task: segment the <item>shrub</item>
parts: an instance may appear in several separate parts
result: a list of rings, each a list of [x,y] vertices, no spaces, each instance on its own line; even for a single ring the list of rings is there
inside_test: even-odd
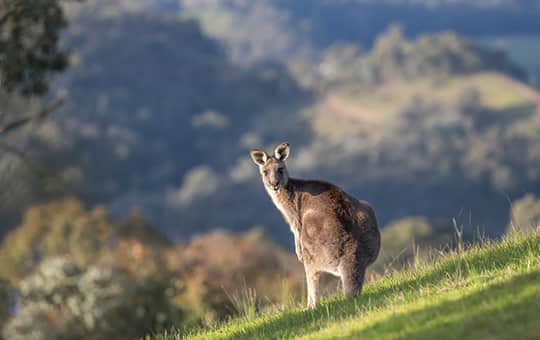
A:
[[[121,269],[102,265],[92,265],[85,269],[66,258],[52,258],[41,263],[35,272],[20,282],[21,299],[21,311],[5,326],[4,335],[7,339],[110,339],[142,337],[146,332],[158,330],[181,324],[183,317],[183,311],[169,302],[175,288],[150,278],[133,277]]]
[[[540,199],[532,194],[528,194],[512,204],[511,215],[509,223],[508,222],[507,232],[532,232],[536,230],[540,224]]]
[[[68,198],[50,203],[32,206],[25,213],[22,225],[6,236],[0,248],[0,277],[4,277],[15,283],[27,275],[44,259],[49,257],[69,255],[77,265],[85,266],[115,249],[119,242],[131,239],[141,240],[143,244],[150,245],[166,246],[170,243],[160,234],[148,225],[140,213],[135,212],[125,220],[117,222],[110,219],[105,208],[101,206],[88,210],[81,201],[73,198]]]
[[[423,256],[423,254],[432,253],[428,248],[440,248],[451,244],[454,237],[454,229],[450,224],[443,221],[429,220],[423,217],[406,217],[392,222],[381,230],[381,238],[382,248],[379,256],[373,267],[380,272],[384,266],[398,268],[409,262],[419,256]],[[422,251],[418,255],[418,249]]]

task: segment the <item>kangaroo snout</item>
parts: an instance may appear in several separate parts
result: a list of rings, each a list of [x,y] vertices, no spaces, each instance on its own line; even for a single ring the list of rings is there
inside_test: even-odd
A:
[[[269,185],[271,189],[276,190],[277,190],[282,186],[281,183],[281,179],[277,176],[275,176],[274,179],[269,181]]]

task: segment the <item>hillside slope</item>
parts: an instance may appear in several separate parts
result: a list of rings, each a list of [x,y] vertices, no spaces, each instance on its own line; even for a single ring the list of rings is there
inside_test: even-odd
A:
[[[540,333],[540,327],[536,317],[540,311],[540,231],[534,234],[517,236],[472,247],[466,251],[449,254],[444,260],[430,264],[419,265],[407,271],[399,272],[368,284],[360,297],[352,299],[331,298],[325,301],[316,310],[304,312],[300,307],[260,316],[256,318],[240,318],[212,330],[183,335],[189,339],[246,339],[307,338],[311,339],[352,338],[387,339],[391,338],[438,339],[450,338],[471,339],[487,338],[494,339],[535,339]],[[154,340],[177,339],[181,334],[155,336]]]

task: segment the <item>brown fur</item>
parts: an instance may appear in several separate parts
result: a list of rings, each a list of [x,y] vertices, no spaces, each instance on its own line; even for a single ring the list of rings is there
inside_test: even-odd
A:
[[[320,272],[328,272],[341,278],[344,296],[358,295],[362,288],[366,267],[376,260],[380,247],[380,235],[375,214],[369,203],[355,199],[333,184],[321,181],[289,178],[285,163],[289,153],[289,143],[282,143],[274,150],[274,156],[269,156],[261,150],[251,150],[252,158],[259,167],[265,188],[276,206],[290,226],[295,238],[295,247],[298,258],[304,265],[306,274],[308,293],[308,308],[314,308],[318,299],[317,285]]]

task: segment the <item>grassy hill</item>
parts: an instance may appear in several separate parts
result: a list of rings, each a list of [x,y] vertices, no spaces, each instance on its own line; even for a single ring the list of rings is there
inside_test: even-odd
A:
[[[534,89],[503,74],[495,72],[480,72],[472,75],[458,75],[440,78],[432,77],[405,82],[394,82],[387,85],[367,88],[358,84],[349,84],[332,89],[319,101],[311,107],[313,129],[317,134],[336,140],[344,139],[348,136],[364,133],[371,134],[384,123],[394,118],[401,108],[405,107],[412,98],[417,97],[428,98],[433,101],[448,103],[457,102],[461,94],[468,89],[476,89],[484,100],[483,104],[486,108],[505,114],[520,108],[534,112],[535,107],[540,104],[540,93]]]
[[[336,297],[327,299],[313,311],[303,311],[301,307],[295,306],[254,317],[243,316],[211,329],[152,336],[147,339],[160,340],[184,338],[191,339],[258,339],[291,338],[325,339],[346,338],[392,339],[399,338],[430,339],[477,339],[481,338],[498,339],[536,339],[540,333],[540,326],[537,321],[537,316],[540,311],[540,233],[537,229],[536,234],[520,235],[504,238],[499,241],[487,241],[464,250],[450,253],[441,261],[419,264],[368,283],[360,297],[348,299]]]

